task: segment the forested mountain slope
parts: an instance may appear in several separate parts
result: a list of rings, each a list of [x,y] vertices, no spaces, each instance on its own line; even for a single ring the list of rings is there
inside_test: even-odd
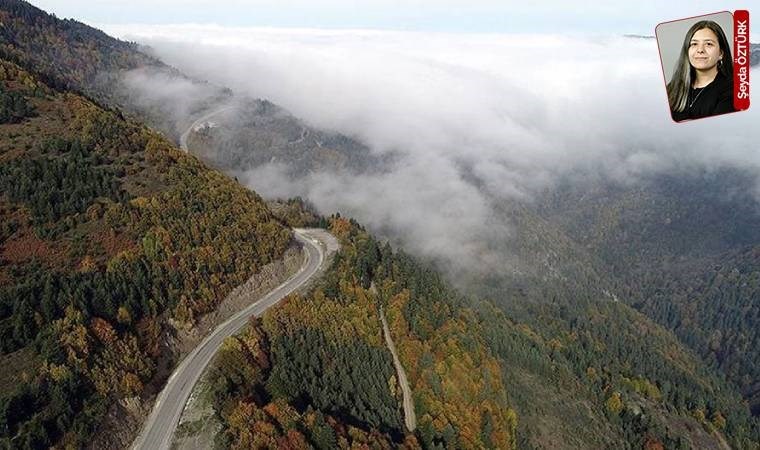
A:
[[[266,264],[280,257],[291,242],[291,232],[279,223],[258,196],[178,150],[157,133],[103,109],[76,94],[55,90],[13,63],[0,60],[0,94],[3,122],[0,126],[0,343],[3,386],[0,395],[0,442],[2,446],[41,448],[56,444],[80,446],[86,443],[113,402],[140,396],[156,374],[157,365],[170,363],[172,356],[164,346],[165,334],[171,332],[170,320],[178,327],[212,310],[227,293]]]
[[[760,429],[734,387],[682,345],[670,332],[628,306],[633,304],[668,327],[704,319],[686,306],[668,310],[646,286],[657,286],[639,275],[653,251],[671,265],[670,255],[698,240],[715,222],[662,235],[656,226],[641,228],[662,238],[660,243],[613,226],[610,234],[603,218],[627,211],[602,191],[599,211],[553,203],[499,205],[497,212],[516,227],[515,236],[504,236],[502,250],[518,258],[517,270],[496,278],[472,278],[468,298],[454,290],[430,264],[423,263],[377,240],[357,224],[335,216],[323,224],[342,240],[343,250],[326,279],[312,291],[277,308],[238,339],[229,341],[218,361],[216,410],[226,429],[220,442],[247,447],[255,442],[329,447],[352,443],[410,447],[637,448],[758,448]],[[0,330],[3,347],[0,423],[4,445],[38,448],[56,443],[82,445],[98,426],[110,404],[139,396],[168,359],[163,339],[175,326],[212,310],[226,292],[286,249],[290,235],[258,197],[177,150],[158,134],[121,117],[120,105],[170,134],[180,123],[165,113],[169,99],[135,105],[112,88],[122,70],[173,72],[159,62],[82,24],[59,20],[21,1],[0,1],[3,56],[3,89],[0,93],[0,168],[1,198]],[[247,133],[221,143],[234,156],[247,138],[260,138],[259,153],[240,158],[240,164],[254,164],[296,150],[292,174],[325,167],[353,172],[382,170],[382,161],[367,159],[368,149],[346,138],[313,133],[269,103],[251,105]],[[722,292],[734,300],[753,293],[755,262],[751,235],[736,228],[737,245],[707,247],[694,260],[711,257],[716,276],[704,276],[705,292]],[[377,307],[384,306],[398,351],[412,384],[419,427],[412,433],[404,433],[390,354],[384,349]],[[295,202],[280,205],[281,217],[302,222],[310,216]],[[184,111],[189,114],[227,94],[216,87]],[[717,315],[715,329],[733,331],[735,315]],[[690,222],[710,210],[682,202]],[[112,109],[105,110],[82,96],[60,90],[69,85]],[[213,143],[214,137],[198,131],[195,145]],[[738,351],[724,361],[744,368]],[[659,220],[642,207],[639,220]],[[711,337],[724,355],[730,344]],[[682,293],[695,286],[687,276]],[[697,351],[705,337],[695,336]],[[746,229],[751,221],[734,221]]]
[[[213,120],[222,123],[221,129],[205,128],[191,135],[190,145],[193,151],[205,161],[223,170],[254,166],[263,162],[280,161],[291,163],[290,171],[295,177],[311,171],[328,168],[362,171],[380,170],[387,161],[376,156],[361,142],[339,134],[313,129],[281,108],[265,100],[234,97],[228,89],[190,78],[150,55],[148,49],[110,37],[101,31],[71,19],[61,20],[22,0],[0,0],[0,55],[40,75],[48,84],[81,92],[103,105],[120,109],[177,140],[198,115],[223,106],[235,105],[229,113]]]
[[[148,49],[141,48],[136,44],[116,39],[99,30],[72,19],[62,20],[22,0],[0,0],[0,56],[34,73],[50,86],[80,93],[104,106],[112,108],[118,107],[138,120],[156,128],[171,137],[177,138],[190,114],[201,111],[210,106],[230,99],[231,91],[197,80],[193,80],[148,54]],[[134,87],[145,77],[183,86],[180,92],[158,88],[146,95],[136,94]],[[177,108],[180,102],[185,108]]]
[[[620,280],[619,295],[641,311],[672,330],[710,364],[719,368],[741,389],[756,415],[760,410],[760,260],[760,204],[754,195],[756,180],[749,172],[736,169],[722,169],[717,171],[687,172],[656,176],[630,187],[603,184],[574,186],[567,185],[548,194],[539,204],[540,214],[559,227],[610,269],[610,273]]]
[[[266,100],[250,100],[212,118],[213,126],[206,124],[193,131],[188,137],[188,146],[191,152],[221,170],[243,170],[260,166],[269,163],[282,163],[291,179],[295,180],[309,173],[324,171],[345,171],[357,174],[382,172],[393,160],[393,156],[379,156],[370,151],[369,147],[357,140],[337,133],[315,129],[294,117],[282,108]]]
[[[55,87],[71,90],[79,90],[95,96],[95,88],[102,81],[102,77],[116,71],[133,69],[146,65],[165,66],[157,60],[139,51],[135,44],[119,41],[94,28],[72,19],[61,20],[21,0],[1,0],[0,5],[0,55],[4,59],[12,61],[37,74],[46,82]]]
[[[525,301],[516,295],[497,299],[497,303],[463,297],[427,265],[376,240],[354,222],[333,216],[329,221],[331,231],[341,238],[342,248],[332,269],[309,295],[294,297],[256,322],[238,338],[227,341],[212,373],[215,407],[225,429],[216,439],[225,445],[242,446],[280,442],[306,442],[320,449],[368,442],[381,446],[469,448],[482,446],[504,448],[725,448],[725,438],[733,448],[756,448],[758,429],[739,397],[670,334],[624,304],[605,299],[570,302],[560,299],[523,307],[530,318],[516,322],[496,304]],[[419,426],[412,434],[401,428],[400,397],[388,351],[383,349],[378,308],[386,310],[393,338],[411,383]]]

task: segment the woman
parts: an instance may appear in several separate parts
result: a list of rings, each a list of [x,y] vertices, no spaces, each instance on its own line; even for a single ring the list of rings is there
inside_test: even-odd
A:
[[[673,119],[677,121],[700,118],[735,111],[733,104],[733,73],[730,46],[722,29],[716,22],[705,20],[694,24],[687,33],[671,80],[667,87],[668,98]]]

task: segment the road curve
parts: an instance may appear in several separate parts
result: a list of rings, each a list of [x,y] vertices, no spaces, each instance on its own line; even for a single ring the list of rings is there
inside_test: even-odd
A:
[[[189,152],[187,142],[189,135],[195,128],[199,126],[204,122],[208,120],[212,117],[229,109],[233,108],[233,106],[225,106],[208,113],[195,121],[192,124],[180,137],[180,148],[187,153]]]
[[[380,313],[385,340],[388,347],[391,352],[393,360],[397,373],[399,384],[402,390],[404,418],[405,425],[408,431],[414,431],[416,427],[416,418],[411,390],[405,371],[398,357],[382,307]]]
[[[247,322],[251,315],[259,316],[271,306],[309,281],[323,265],[326,259],[323,246],[329,250],[335,248],[335,243],[329,241],[324,230],[295,229],[295,238],[303,244],[307,259],[297,273],[258,301],[250,305],[219,326],[196,347],[180,364],[171,376],[157,399],[152,412],[132,447],[134,449],[162,450],[170,448],[172,437],[182,412],[193,387],[221,345],[224,339],[238,332]]]

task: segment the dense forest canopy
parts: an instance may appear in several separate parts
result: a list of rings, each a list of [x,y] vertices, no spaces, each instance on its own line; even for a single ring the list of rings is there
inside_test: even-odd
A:
[[[141,395],[154,376],[157,361],[174,357],[159,345],[170,319],[186,324],[213,310],[226,294],[265,265],[281,257],[291,240],[291,232],[280,224],[258,196],[178,150],[157,133],[103,109],[76,95],[52,89],[13,63],[1,61],[2,95],[15,99],[10,103],[27,105],[11,110],[15,119],[0,126],[0,217],[0,350],[5,360],[22,351],[35,364],[9,376],[27,381],[7,387],[0,395],[0,443],[36,448],[59,444],[81,445],[92,434],[112,401]]]
[[[431,448],[473,448],[478,446],[505,448],[720,448],[723,434],[735,448],[752,448],[758,444],[758,426],[740,397],[665,330],[623,304],[606,300],[575,304],[556,301],[538,305],[530,321],[515,321],[498,305],[510,299],[495,302],[465,298],[444,281],[433,268],[375,239],[354,221],[335,216],[322,223],[341,239],[342,248],[331,269],[307,296],[295,296],[251,325],[241,336],[227,341],[212,372],[216,410],[225,430],[217,438],[222,444],[241,448],[296,437],[320,448],[312,419],[318,414],[331,427],[318,431],[344,447],[357,443],[380,442],[384,445]],[[381,306],[387,314],[393,337],[412,386],[418,427],[412,434],[400,425],[400,395],[382,339],[378,313]],[[286,427],[272,405],[296,418]],[[266,423],[274,430],[265,436],[254,433]],[[244,410],[248,421],[239,421]],[[366,366],[374,368],[362,377]]]

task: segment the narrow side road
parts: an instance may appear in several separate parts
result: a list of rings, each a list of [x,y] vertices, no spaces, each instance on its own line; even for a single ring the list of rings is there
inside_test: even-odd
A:
[[[400,386],[402,390],[404,418],[405,425],[408,431],[414,431],[416,427],[416,418],[411,390],[405,371],[398,357],[394,343],[391,337],[388,325],[384,313],[381,307],[380,313],[385,340],[388,347],[391,352],[399,381]]]
[[[219,326],[196,347],[180,364],[171,376],[157,399],[151,414],[133,445],[133,449],[160,450],[169,449],[174,431],[193,387],[221,345],[224,339],[238,332],[247,322],[251,315],[259,316],[271,306],[309,281],[319,272],[326,260],[326,252],[337,249],[337,241],[327,231],[316,229],[295,229],[295,237],[303,246],[306,256],[305,262],[296,274],[256,302],[250,305]]]

